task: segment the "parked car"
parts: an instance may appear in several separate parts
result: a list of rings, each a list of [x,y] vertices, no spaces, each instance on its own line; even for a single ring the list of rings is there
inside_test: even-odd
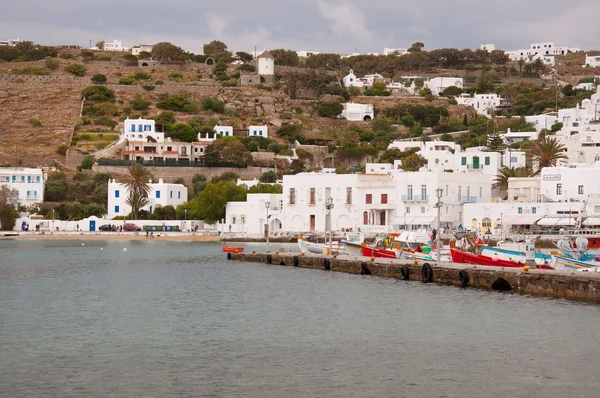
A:
[[[104,224],[106,225],[103,225],[98,228],[100,232],[101,231],[116,231],[117,229],[118,228],[114,225],[108,224]]]
[[[134,224],[129,224],[125,223],[123,226],[123,231],[141,231],[141,227],[138,226]]]

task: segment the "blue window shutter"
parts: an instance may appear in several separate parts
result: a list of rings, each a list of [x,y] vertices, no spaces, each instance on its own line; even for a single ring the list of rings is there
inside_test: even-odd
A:
[[[120,196],[120,192],[121,191],[117,190],[115,192],[115,198],[119,198]]]
[[[156,197],[157,199],[160,198],[160,191],[156,191]]]
[[[120,211],[119,207],[120,206],[115,206],[115,213],[119,213],[119,209]]]

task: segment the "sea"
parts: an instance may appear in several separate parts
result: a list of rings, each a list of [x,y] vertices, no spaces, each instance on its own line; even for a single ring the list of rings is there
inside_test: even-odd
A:
[[[600,397],[600,306],[538,297],[272,265],[227,261],[219,243],[167,242],[152,241],[0,240],[0,397],[484,397]],[[264,250],[264,244],[243,244],[247,250]]]

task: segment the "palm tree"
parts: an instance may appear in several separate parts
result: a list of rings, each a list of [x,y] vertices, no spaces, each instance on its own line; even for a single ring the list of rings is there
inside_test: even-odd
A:
[[[521,59],[519,59],[517,63],[518,63],[519,69],[519,73],[521,73],[524,65],[525,65],[525,60]]]
[[[527,177],[531,176],[531,169],[524,167],[517,167],[519,168],[512,167],[508,167],[504,166],[499,172],[494,181],[492,188],[496,189],[500,192],[506,192],[508,189],[508,182],[509,178],[518,177]]]
[[[129,173],[125,179],[125,184],[131,196],[128,198],[126,203],[132,207],[133,218],[136,219],[140,209],[148,203],[148,195],[151,189],[149,183],[151,179],[151,172],[138,162],[128,168]]]
[[[541,135],[532,147],[531,146],[530,152],[532,156],[532,160],[537,163],[537,170],[533,175],[538,175],[544,167],[552,167],[556,166],[557,161],[565,159],[569,157],[564,153],[565,149],[564,145],[560,144],[556,138],[549,136]]]

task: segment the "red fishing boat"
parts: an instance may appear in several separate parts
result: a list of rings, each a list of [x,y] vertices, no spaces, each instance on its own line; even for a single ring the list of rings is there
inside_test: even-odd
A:
[[[497,256],[491,257],[479,254],[476,254],[451,247],[450,252],[453,263],[468,264],[473,264],[486,266],[507,267],[521,268],[525,266],[525,263],[518,260],[514,261],[498,258]],[[537,268],[542,269],[552,269],[549,265],[537,265]]]
[[[394,248],[394,239],[397,234],[391,234],[389,235],[377,237],[372,247],[363,243],[361,248],[363,256],[369,257],[386,258],[397,258],[396,250],[395,252]]]
[[[236,247],[223,245],[222,247],[222,251],[224,252],[233,253],[240,253],[244,251],[244,248],[242,247]]]

